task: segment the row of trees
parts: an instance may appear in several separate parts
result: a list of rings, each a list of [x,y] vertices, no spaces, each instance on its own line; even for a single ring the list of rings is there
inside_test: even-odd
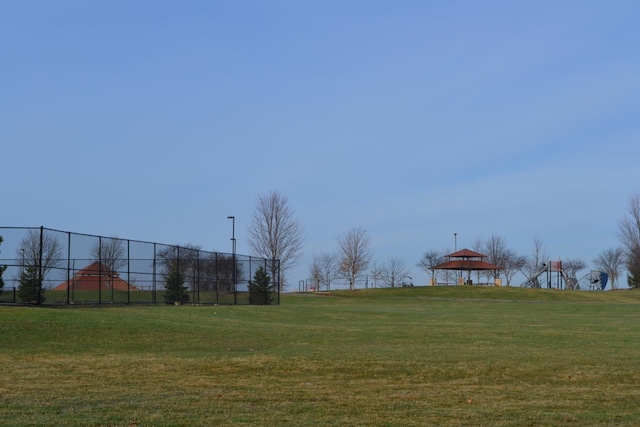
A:
[[[338,250],[334,252],[324,252],[314,256],[309,269],[309,277],[318,290],[322,285],[328,290],[336,279],[348,279],[350,289],[354,289],[357,278],[364,273],[377,285],[392,287],[404,284],[410,270],[404,262],[397,258],[390,258],[386,263],[380,264],[371,261],[370,240],[365,229],[360,227],[348,231],[338,239]],[[640,287],[640,194],[630,197],[627,214],[619,221],[619,233],[620,247],[603,250],[592,261],[597,269],[607,274],[612,289],[617,289],[621,273],[626,267],[628,287]],[[505,238],[494,235],[485,240],[477,239],[472,246],[473,250],[487,255],[487,262],[501,266],[501,270],[491,270],[484,272],[477,271],[478,282],[483,275],[489,280],[504,278],[507,286],[511,285],[513,279],[518,272],[528,278],[533,276],[540,271],[544,263],[549,261],[542,242],[538,239],[534,239],[532,253],[528,256],[519,254],[509,248]],[[433,267],[444,262],[447,251],[430,250],[424,253],[417,265],[435,280],[442,274],[446,282],[454,272],[443,270],[434,270]],[[588,266],[582,259],[564,259],[561,266],[571,280],[576,279],[579,272]],[[574,281],[568,286],[576,286]]]
[[[302,225],[296,218],[286,196],[274,190],[257,198],[253,216],[248,231],[248,244],[256,255],[271,260],[264,274],[271,280],[275,279],[282,292],[287,282],[286,273],[300,258],[304,241]],[[334,253],[322,253],[315,256],[309,269],[310,277],[318,289],[322,285],[329,289],[333,281],[340,277],[348,280],[350,289],[355,289],[356,280],[366,271],[374,283],[392,287],[404,284],[410,270],[402,260],[393,257],[383,264],[373,263],[369,237],[364,227],[355,227],[338,238],[338,250]],[[597,268],[609,274],[612,288],[617,288],[617,280],[623,265],[628,272],[627,281],[630,287],[640,287],[640,195],[635,195],[630,198],[627,215],[619,221],[621,247],[605,250],[594,259]],[[530,256],[519,255],[507,247],[506,240],[499,236],[492,236],[485,241],[478,239],[472,248],[489,256],[487,261],[501,266],[502,270],[489,273],[495,278],[499,274],[505,278],[507,286],[518,272],[528,277],[535,273],[547,259],[542,243],[534,240],[534,250]],[[35,282],[35,287],[41,290],[43,278],[61,257],[61,247],[57,241],[32,229],[20,245],[18,256],[22,257],[24,267],[20,283]],[[167,279],[175,270],[186,285],[190,277],[198,277],[199,283],[212,283],[207,268],[194,267],[200,248],[188,246],[179,250],[171,247],[160,255]],[[109,268],[115,271],[120,267],[117,263],[124,258],[119,239],[104,239],[92,252],[95,259],[100,259]],[[431,268],[443,261],[444,252],[426,251],[417,265],[435,278],[438,273]],[[221,276],[235,276],[234,281],[241,280],[241,270],[234,271],[234,260],[216,259],[215,279],[220,282]],[[587,265],[581,260],[569,259],[563,261],[563,268],[573,277]],[[0,268],[0,286],[2,274],[4,270]],[[223,267],[227,260],[230,268]]]

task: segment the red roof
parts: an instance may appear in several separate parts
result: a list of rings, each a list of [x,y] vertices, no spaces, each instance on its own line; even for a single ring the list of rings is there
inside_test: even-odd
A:
[[[480,260],[470,260],[467,259],[463,260],[450,260],[435,266],[430,269],[453,270],[469,270],[473,271],[478,270],[500,270],[502,267]]]
[[[71,279],[53,288],[53,290],[66,290],[70,287],[74,290],[86,290],[90,291],[105,290],[120,290],[125,291],[129,290],[134,291],[139,291],[136,287],[132,285],[120,278],[118,273],[113,271],[97,261],[82,269],[77,271]]]
[[[445,255],[445,257],[452,258],[486,258],[486,255],[481,254],[468,249],[463,249],[461,250],[448,255]]]
[[[481,270],[500,270],[502,267],[484,261],[485,255],[466,249],[461,250],[445,256],[448,260],[431,268],[432,270],[436,269],[447,270],[466,270],[470,271]]]

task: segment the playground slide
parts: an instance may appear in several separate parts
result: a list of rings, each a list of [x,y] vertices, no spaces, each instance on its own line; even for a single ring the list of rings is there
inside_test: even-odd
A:
[[[566,284],[566,288],[569,289],[580,289],[579,284],[579,283],[576,277],[571,277],[567,274],[565,270],[561,270],[562,277],[564,280]]]
[[[521,286],[522,287],[532,287],[539,288],[541,287],[537,278],[544,273],[547,272],[547,268],[546,264],[543,268],[528,278]]]

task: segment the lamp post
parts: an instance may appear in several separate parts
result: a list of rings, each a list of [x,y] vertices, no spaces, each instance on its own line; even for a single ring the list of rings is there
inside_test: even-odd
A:
[[[457,252],[457,232],[454,232],[454,253]],[[456,281],[458,281],[458,278],[461,277],[461,271],[457,271],[456,274]]]
[[[236,271],[236,250],[235,227],[235,216],[228,216],[227,219],[232,219],[232,235],[231,239],[232,245],[232,276],[234,295],[234,304],[237,304],[237,294]]]

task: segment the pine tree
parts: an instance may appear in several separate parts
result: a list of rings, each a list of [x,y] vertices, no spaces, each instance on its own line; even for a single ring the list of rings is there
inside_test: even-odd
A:
[[[259,305],[270,305],[273,300],[272,294],[273,290],[273,286],[271,283],[271,279],[264,268],[260,266],[256,271],[254,275],[254,280],[249,282],[250,304]]]
[[[164,299],[167,304],[181,304],[189,302],[189,295],[187,286],[185,284],[186,281],[184,275],[180,270],[177,262],[174,262],[165,276],[165,288]]]
[[[39,278],[38,268],[35,266],[27,266],[21,274],[20,277],[20,284],[17,291],[18,298],[23,302],[29,304],[40,304],[45,301],[44,294],[44,289]]]

